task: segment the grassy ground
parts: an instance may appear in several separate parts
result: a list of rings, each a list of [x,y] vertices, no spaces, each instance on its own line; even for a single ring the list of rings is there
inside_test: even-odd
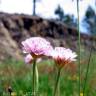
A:
[[[12,60],[7,60],[1,64],[0,65],[0,96],[10,96],[9,91],[8,93],[8,88],[12,87],[11,88],[14,93],[15,94],[17,94],[16,96],[33,96],[31,95],[32,87],[32,65],[30,65],[24,64],[24,62]],[[79,80],[78,73],[78,64],[73,64],[68,66],[67,66],[63,69],[62,70],[60,81],[60,96],[78,96],[78,84]],[[55,73],[53,69],[54,62],[51,60],[44,60],[39,63],[38,62],[39,76],[39,83],[40,81],[39,88],[39,96],[52,96],[53,89],[54,87],[54,83]],[[96,55],[92,53],[91,59],[90,62],[88,74],[88,78],[86,83],[85,92],[85,96],[96,96]],[[88,64],[88,60],[89,54],[83,54],[81,60],[82,58],[81,65],[81,93],[83,92],[84,82],[85,78],[86,68]]]

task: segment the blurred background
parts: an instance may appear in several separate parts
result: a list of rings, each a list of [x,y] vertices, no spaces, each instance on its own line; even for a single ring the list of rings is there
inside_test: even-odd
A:
[[[30,91],[31,86],[29,82],[31,82],[29,78],[29,71],[31,70],[29,65],[23,64],[24,62],[24,55],[22,51],[22,49],[21,42],[26,39],[30,37],[39,36],[43,37],[50,41],[53,46],[61,46],[72,49],[78,53],[78,35],[77,24],[78,20],[77,15],[77,0],[0,0],[0,67],[0,74],[1,78],[0,80],[1,88],[0,90],[1,94],[6,94],[3,96],[6,96],[7,89],[8,89],[10,85],[14,91],[18,90],[16,89],[23,91],[21,92],[22,94],[26,91],[23,90]],[[86,95],[90,89],[91,90],[87,96],[96,96],[96,73],[95,69],[96,65],[96,0],[78,0],[79,2],[79,23],[81,39],[81,63],[82,69],[81,71],[82,75],[81,77],[82,81],[81,86],[81,91],[85,78],[84,72],[86,72],[86,67],[89,63],[90,60],[90,64],[91,65],[90,69],[89,78],[90,76],[89,83],[89,84],[86,89]],[[50,60],[45,61],[46,59],[42,60],[44,61],[38,62],[42,65],[39,65],[40,69],[40,73],[45,72],[49,77],[43,76],[41,74],[41,80],[46,80],[45,81],[44,83],[41,81],[41,96],[51,96],[51,89],[50,84],[53,82],[50,82],[48,86],[47,82],[50,78],[49,73],[52,72],[51,62],[52,64],[54,63]],[[68,79],[67,85],[64,87],[66,91],[64,94],[62,90],[63,86],[61,86],[61,88],[62,94],[59,96],[77,96],[77,92],[78,93],[76,88],[71,88],[71,91],[68,91],[68,84],[72,86],[73,83]],[[66,71],[68,75],[72,77],[74,79],[78,78],[77,74],[77,69],[78,64],[72,64],[74,65],[68,67]],[[44,88],[44,86],[46,83],[48,87]],[[74,87],[75,85],[76,87],[77,81],[76,80]],[[45,66],[45,62],[46,64],[46,69]],[[63,79],[63,76],[61,82],[66,76]],[[21,77],[23,78],[21,81]],[[17,86],[19,86],[19,89],[18,88]],[[74,76],[75,73],[75,78]],[[27,82],[26,84],[24,83]],[[50,94],[48,95],[45,94]]]
[[[62,46],[68,46],[70,45],[71,48],[75,49],[78,35],[77,28],[77,5],[76,0],[51,0],[25,0],[27,1],[21,0],[7,0],[9,1],[4,0],[0,0],[0,28],[1,26],[0,31],[1,34],[5,34],[4,38],[2,37],[4,36],[0,35],[1,39],[2,46],[0,46],[1,52],[2,55],[5,51],[5,53],[12,57],[19,58],[18,54],[19,55],[18,44],[20,48],[20,42],[31,36],[41,36],[50,38],[50,39],[56,46],[56,43],[58,47],[59,43],[61,43]],[[80,0],[79,5],[79,16],[80,20],[79,25],[81,34],[82,42],[85,45],[89,48],[91,43],[91,39],[90,41],[91,35],[95,40],[96,28],[96,1],[94,0]],[[2,39],[7,39],[6,44],[4,43],[3,45]],[[0,58],[3,60],[6,56],[1,55]],[[95,44],[93,49],[96,49]],[[10,52],[11,50],[15,52]],[[67,43],[67,41],[70,43],[70,44]],[[68,35],[69,37],[69,38],[67,37]],[[67,40],[68,38],[69,40],[69,41]]]

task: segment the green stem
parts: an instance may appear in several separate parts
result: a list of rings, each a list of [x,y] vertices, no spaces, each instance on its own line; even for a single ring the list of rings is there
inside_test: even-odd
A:
[[[79,76],[79,96],[80,96],[80,83],[81,85],[80,78],[80,74],[81,76],[80,69],[81,69],[80,66],[80,58],[81,60],[80,55],[80,34],[79,21],[79,0],[77,0],[77,11],[78,21],[77,25],[78,29],[78,45],[79,47],[78,56],[79,54],[78,58],[79,70],[78,72]]]
[[[32,81],[33,88],[32,92],[33,96],[35,96],[35,76],[36,72],[35,74],[36,64],[36,60],[33,60],[33,83]]]
[[[36,59],[34,59],[33,64],[33,83],[32,81],[33,85],[33,91],[32,89],[33,93],[32,92],[33,96],[37,96],[38,92],[39,84],[39,80],[38,76],[39,78],[38,74],[38,70],[36,62]]]
[[[36,72],[36,92],[38,96],[39,83],[39,77],[37,65],[36,66],[35,70]]]
[[[88,76],[89,67],[92,54],[92,47],[91,47],[89,56],[87,68],[86,72],[84,85],[83,90],[83,95],[85,92],[86,84]]]
[[[57,95],[56,94],[56,92],[57,90],[60,77],[61,68],[59,68],[58,71],[56,80],[54,90],[53,96]]]

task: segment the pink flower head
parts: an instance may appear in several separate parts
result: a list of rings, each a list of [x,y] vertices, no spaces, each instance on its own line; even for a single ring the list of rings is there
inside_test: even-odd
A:
[[[32,63],[33,59],[31,55],[29,53],[25,58],[25,63],[29,63],[28,64]]]
[[[65,47],[54,47],[56,48],[52,51],[52,55],[51,55],[55,61],[57,65],[59,65],[61,67],[65,65],[66,64],[68,64],[74,61],[76,61],[76,58],[77,56],[75,52],[72,52],[72,50],[64,48]]]
[[[31,37],[33,38],[26,39],[26,40],[22,42],[23,48],[24,51],[31,54],[33,58],[37,58],[43,56],[50,56],[50,53],[53,48],[52,47],[50,43],[50,41],[49,43],[46,39],[39,37]]]

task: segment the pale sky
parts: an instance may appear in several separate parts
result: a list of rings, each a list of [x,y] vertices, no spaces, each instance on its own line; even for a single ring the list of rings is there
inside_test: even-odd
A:
[[[50,18],[54,17],[54,11],[57,7],[58,4],[60,4],[62,8],[63,8],[65,13],[75,14],[73,15],[77,16],[76,9],[76,0],[74,0],[74,2],[71,1],[73,0],[37,0],[37,6],[36,10],[38,15],[43,16],[47,18],[52,17]],[[0,8],[0,12],[1,11],[12,13],[19,13],[32,14],[32,0],[1,0]],[[89,5],[93,6],[95,9],[95,0],[82,0],[82,2],[80,2],[80,15],[81,19],[83,17],[86,10],[88,6]]]
[[[37,15],[47,18],[51,18],[55,17],[54,12],[57,7],[58,4],[60,4],[60,5],[64,10],[65,14],[69,13],[70,14],[74,14],[75,16],[76,17],[77,17],[76,4],[76,0],[73,0],[73,3],[72,0],[37,0],[37,6],[36,11]],[[32,0],[0,0],[0,11],[11,13],[21,13],[30,14],[31,16],[32,12]],[[95,4],[96,0],[81,0],[80,3],[80,20],[82,20],[83,15],[84,17],[85,12],[89,5],[91,5],[96,10]]]

